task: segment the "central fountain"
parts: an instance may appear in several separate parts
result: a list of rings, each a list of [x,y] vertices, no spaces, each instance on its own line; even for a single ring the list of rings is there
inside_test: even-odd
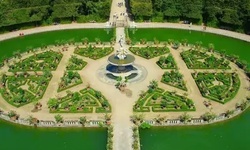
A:
[[[135,57],[130,54],[128,54],[128,51],[122,47],[120,49],[116,51],[116,53],[110,56],[109,55],[108,62],[109,63],[106,67],[106,76],[112,79],[115,79],[119,77],[122,77],[130,79],[135,78],[138,74],[138,69],[134,65]]]
[[[109,63],[100,67],[97,72],[97,75],[100,80],[106,83],[112,84],[116,83],[118,79],[124,79],[128,83],[132,83],[139,82],[145,79],[147,75],[147,70],[142,66],[134,63],[135,61],[135,57],[129,53],[127,49],[123,47],[124,41],[123,35],[121,35],[119,40],[118,42],[120,46],[120,48],[116,50],[115,54],[113,54],[109,56],[107,62]]]

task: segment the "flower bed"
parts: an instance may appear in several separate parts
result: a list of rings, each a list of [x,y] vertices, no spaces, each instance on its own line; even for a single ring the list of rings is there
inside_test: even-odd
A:
[[[192,76],[193,76],[198,87],[202,95],[207,98],[218,102],[223,104],[229,101],[234,98],[238,91],[240,86],[240,80],[237,74],[235,73],[193,73]]]
[[[60,62],[61,59],[63,55],[60,53],[53,51],[46,51],[48,52],[38,53],[40,54],[35,54],[31,56],[12,65],[10,65],[9,70],[10,71],[14,72],[19,71],[35,71],[52,70],[56,70],[57,67]]]
[[[161,81],[162,82],[169,85],[180,89],[183,90],[187,91],[187,89],[184,81],[183,80],[183,75],[181,74],[177,71],[172,71],[168,72],[166,71],[163,75]]]
[[[230,69],[229,63],[230,62],[223,58],[217,58],[212,54],[213,55],[209,55],[205,52],[204,52],[197,50],[189,50],[181,53],[181,55],[186,64],[189,69]]]
[[[95,109],[96,114],[97,113],[106,113],[111,112],[111,107],[106,98],[100,92],[90,88],[86,88],[78,92],[73,92],[75,93],[67,92],[69,93],[65,96],[61,98],[53,98],[48,101],[48,107],[50,108],[50,112],[53,113],[93,113]]]
[[[76,54],[86,57],[96,60],[108,55],[113,52],[113,47],[95,47],[91,45],[90,46],[83,48],[76,48],[74,52]]]
[[[176,93],[171,93],[162,89],[158,89],[153,91],[148,91],[144,94],[143,95],[145,96],[141,96],[134,106],[133,109],[135,112],[151,112],[149,111],[157,112],[161,112],[180,111],[195,111],[195,107],[193,102],[192,100],[180,95],[174,94]]]
[[[166,46],[162,47],[153,47],[147,46],[149,47],[130,47],[129,50],[136,55],[140,56],[144,58],[149,59],[162,55],[167,54],[165,53],[169,53],[169,49]]]

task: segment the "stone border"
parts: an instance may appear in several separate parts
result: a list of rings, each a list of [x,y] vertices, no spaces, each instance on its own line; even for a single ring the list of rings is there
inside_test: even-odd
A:
[[[84,125],[85,126],[81,125],[79,118],[78,120],[64,120],[63,123],[57,123],[53,120],[39,120],[39,123],[35,124],[30,124],[30,123],[27,119],[23,118],[20,118],[16,120],[12,120],[8,115],[8,114],[2,111],[2,113],[0,110],[0,119],[16,124],[25,125],[23,126],[38,127],[71,127],[100,127],[100,124],[104,124],[106,122],[103,120],[92,120],[86,121],[88,122]]]
[[[225,113],[223,113],[218,116],[214,119],[210,121],[206,121],[201,118],[191,118],[190,122],[180,122],[182,121],[178,118],[174,119],[167,119],[164,123],[160,124],[158,124],[153,120],[144,120],[144,122],[146,122],[152,126],[194,126],[207,125],[221,122],[232,119],[237,116],[246,111],[250,106],[250,102],[248,99],[247,104],[248,102],[246,109],[242,110],[239,108],[235,108],[237,109],[233,110],[233,114],[228,117],[225,116]]]

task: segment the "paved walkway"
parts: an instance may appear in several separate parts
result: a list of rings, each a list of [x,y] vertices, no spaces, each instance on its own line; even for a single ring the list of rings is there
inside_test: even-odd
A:
[[[180,52],[171,48],[170,49],[171,54],[172,52],[173,57],[175,60],[177,64],[178,69],[179,67],[179,71],[183,76],[183,80],[185,81],[187,89],[188,89],[188,97],[193,100],[194,100],[196,107],[196,111],[200,112],[204,112],[208,111],[208,110],[203,103],[204,99],[205,100],[199,91],[199,89],[196,84],[192,76],[190,71],[187,67],[185,63],[181,57],[180,54]]]
[[[24,35],[28,35],[31,34],[44,32],[51,31],[60,30],[73,29],[90,28],[104,28],[106,27],[106,23],[84,23],[80,24],[76,23],[71,23],[73,24],[63,24],[47,26],[41,27],[37,27],[30,29],[23,30],[11,32],[3,34],[0,34],[0,41],[1,41],[12,38],[20,36],[19,35],[19,33],[24,33]]]
[[[114,127],[114,149],[117,150],[132,150],[132,122],[130,121],[130,117],[133,113],[132,109],[134,102],[132,99],[134,96],[130,97],[132,98],[127,97],[125,93],[119,93],[118,88],[112,97],[115,100],[111,102],[112,104],[113,111],[112,112],[112,123]],[[119,49],[120,47],[120,42],[119,44],[120,37],[124,37],[122,38],[125,39],[124,28],[118,28],[117,27],[116,32],[117,41],[115,45],[115,50]],[[122,46],[126,49],[126,45],[124,45],[124,40],[120,40],[123,42],[121,42]]]
[[[112,2],[110,14],[110,18],[109,21],[111,24],[116,22],[120,22],[129,21],[129,19],[130,18],[126,17],[126,13],[125,0],[113,0]]]

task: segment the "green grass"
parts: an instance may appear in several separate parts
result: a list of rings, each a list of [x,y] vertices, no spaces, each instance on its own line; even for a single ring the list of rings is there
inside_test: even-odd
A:
[[[48,45],[55,44],[57,40],[58,41],[66,41],[74,39],[75,42],[80,42],[84,37],[88,37],[89,42],[95,42],[95,38],[99,39],[103,42],[110,42],[110,39],[114,36],[113,32],[115,31],[111,30],[108,34],[105,30],[106,29],[71,29],[69,30],[64,30],[47,32],[39,33],[38,34],[26,35],[22,37],[19,37],[2,41],[0,41],[0,61],[5,57],[9,58],[8,57],[12,56],[13,52],[19,50],[22,52],[26,51],[28,47],[34,48],[39,47],[46,45]]]
[[[215,47],[216,50],[226,50],[226,53],[230,54],[234,54],[239,55],[240,59],[248,61],[250,64],[250,42],[248,42],[240,40],[233,38],[223,36],[214,34],[195,31],[184,30],[178,29],[169,29],[159,28],[151,29],[147,28],[149,29],[136,29],[136,30],[133,35],[133,31],[131,30],[128,32],[130,39],[134,42],[144,38],[148,41],[153,41],[155,37],[158,41],[166,41],[169,39],[177,40],[180,41],[184,39],[187,39],[189,44],[190,43],[195,44],[195,42],[200,41],[202,41],[202,46],[206,46],[207,47],[209,43],[213,43]]]

